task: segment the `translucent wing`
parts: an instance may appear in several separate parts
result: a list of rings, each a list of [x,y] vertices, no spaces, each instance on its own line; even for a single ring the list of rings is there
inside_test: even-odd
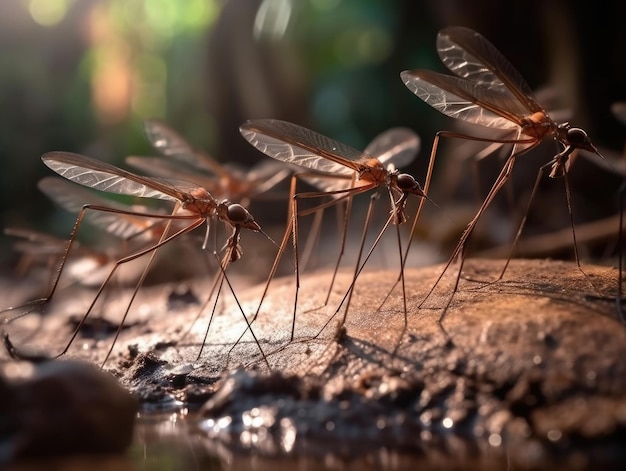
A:
[[[29,239],[29,240],[18,241],[13,244],[12,249],[25,255],[38,256],[62,256],[64,253],[67,245],[67,241],[60,238],[56,244],[52,244],[48,241],[33,240]]]
[[[102,191],[133,196],[167,200],[182,201],[185,196],[182,192],[167,183],[146,177],[139,176],[118,168],[110,164],[80,155],[67,152],[49,152],[42,156],[43,163],[63,177],[73,182]]]
[[[440,74],[426,70],[402,71],[401,77],[406,86],[416,95],[435,109],[448,116],[492,128],[511,129],[522,126],[521,120],[527,115],[526,111],[520,103],[509,95],[480,86],[461,78]]]
[[[63,239],[47,234],[27,229],[9,227],[4,229],[4,234],[22,239],[23,240],[14,244],[14,250],[35,255],[52,255],[63,254],[67,245],[67,240]]]
[[[437,37],[437,50],[442,61],[450,70],[458,76],[468,80],[478,86],[492,90],[502,94],[509,94],[520,102],[526,110],[527,115],[544,109],[536,101],[532,91],[522,76],[512,65],[490,42],[477,32],[465,27],[450,27],[440,31]]]
[[[361,185],[368,184],[367,182],[360,180],[354,180],[350,177],[346,176],[328,175],[320,174],[318,175],[308,174],[306,175],[301,175],[300,178],[312,186],[323,192],[332,192],[351,189],[349,188],[355,188]],[[340,198],[344,193],[331,193],[327,195],[331,198]]]
[[[243,137],[259,150],[269,156],[287,163],[294,164],[319,172],[351,176],[353,172],[361,170],[364,164],[358,161],[368,160],[368,156],[358,150],[308,129],[288,122],[270,119],[261,119],[246,122],[240,128]]]
[[[366,148],[365,153],[372,157],[376,158],[384,165],[392,165],[397,168],[406,166],[412,162],[419,150],[420,144],[420,140],[416,133],[408,128],[396,127],[383,132],[374,138]],[[323,191],[336,191],[350,188],[352,178],[342,177],[344,178],[330,178],[326,175],[314,176],[307,176],[301,177],[309,184]],[[356,188],[361,184],[367,184],[358,180],[353,183]],[[335,197],[340,197],[342,194],[336,194]]]
[[[189,179],[191,171],[182,170],[180,165],[172,161],[157,157],[130,156],[125,159],[126,163],[143,174],[155,177],[168,178],[174,177],[183,179]]]
[[[383,132],[374,138],[365,149],[365,153],[378,159],[384,165],[392,164],[395,168],[401,168],[407,166],[412,162],[419,151],[420,147],[420,138],[415,132],[408,128],[400,127],[396,127]]]
[[[141,234],[145,234],[145,238],[150,238],[150,234],[146,230],[153,225],[153,222],[143,218],[122,213],[124,211],[143,212],[155,214],[156,210],[141,206],[128,206],[100,197],[92,192],[80,188],[60,178],[54,177],[45,177],[38,182],[38,188],[53,201],[67,211],[76,214],[80,212],[85,204],[90,204],[107,207],[121,211],[120,213],[114,213],[103,211],[91,211],[85,213],[85,218],[92,224],[105,230],[114,236],[125,239]]]
[[[278,173],[285,171],[289,174],[293,172],[296,167],[283,164],[285,163],[274,160],[263,159],[253,166],[247,173],[248,180],[255,182],[261,182],[270,179]]]
[[[274,160],[267,160],[267,159],[260,162],[250,169],[247,175],[249,181],[253,184],[251,192],[251,196],[257,196],[268,192],[281,182],[289,177],[293,174],[293,168],[290,166]]]
[[[221,177],[229,175],[227,170],[211,157],[204,153],[196,149],[184,138],[161,120],[155,119],[148,119],[144,121],[144,131],[146,136],[156,150],[158,150],[163,156],[174,159],[202,170],[206,170]]]

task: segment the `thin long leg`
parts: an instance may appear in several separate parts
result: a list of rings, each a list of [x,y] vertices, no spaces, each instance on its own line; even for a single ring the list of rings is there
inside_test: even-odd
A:
[[[205,220],[201,218],[194,221],[188,226],[161,240],[156,244],[119,260],[115,264],[98,290],[88,309],[79,323],[66,346],[61,353],[57,355],[57,358],[65,354],[69,349],[72,343],[88,317],[107,284],[115,273],[119,266],[125,263],[129,262],[155,250],[176,238],[186,233],[190,232],[201,225]]]
[[[290,195],[290,201],[288,218],[288,222],[280,245],[269,274],[256,311],[250,323],[253,324],[258,316],[272,280],[288,243],[289,239],[293,237],[294,231],[297,235],[297,228],[293,227],[297,225],[297,218],[311,214],[337,204],[347,198],[352,197],[356,194],[365,192],[370,190],[375,185],[365,185],[360,187],[326,192],[317,192],[295,193],[296,184],[299,174],[292,176]],[[298,210],[297,203],[298,199],[307,198],[318,198],[336,194],[341,196],[337,198],[318,205],[312,208],[300,211]],[[291,336],[291,342],[295,331],[295,323],[298,294],[296,292],[294,306]],[[296,291],[298,290],[299,282],[299,272],[297,263],[294,260],[296,281]],[[240,340],[245,335],[246,331],[244,331],[229,352],[229,355]],[[294,248],[295,257],[297,260],[297,244]]]
[[[214,315],[217,308],[220,293],[223,285],[224,279],[223,273],[225,273],[224,269],[222,269],[216,278],[214,285],[214,288],[217,287],[217,294],[215,298],[213,306],[209,320],[196,360],[197,363],[202,355],[208,336]],[[211,298],[213,293],[212,289],[211,296],[207,299],[207,303]]]
[[[290,340],[292,342],[295,334],[295,324],[299,291],[300,287],[299,253],[298,244],[298,218],[307,214],[313,211],[318,211],[329,206],[337,205],[341,201],[346,200],[345,224],[342,233],[342,242],[339,256],[335,268],[331,282],[324,305],[326,305],[332,289],[341,259],[344,253],[348,222],[352,204],[352,198],[355,195],[369,190],[376,185],[365,185],[361,187],[354,188],[354,175],[351,180],[350,187],[340,190],[321,192],[311,192],[296,194],[292,199],[293,207],[291,213],[292,224],[291,224],[293,239],[296,288],[291,335]],[[298,199],[307,198],[315,198],[324,197],[331,195],[341,195],[340,197],[319,205],[311,209],[299,212],[297,205]]]
[[[323,209],[319,211],[315,212],[313,220],[311,223],[309,235],[306,242],[302,257],[301,266],[304,271],[308,266],[312,257],[313,251],[319,239],[321,226],[323,218],[324,213]]]
[[[158,248],[157,246],[150,253],[149,259],[138,281],[127,305],[124,313],[116,331],[114,338],[106,355],[100,367],[103,368],[111,354],[123,327],[128,314],[133,303],[140,288],[143,284],[156,255]],[[171,226],[171,220],[168,220],[166,225],[157,245],[162,243],[167,238],[167,234]]]
[[[592,288],[600,296],[602,295],[599,290],[592,281],[588,274],[584,271],[581,265],[580,260],[577,241],[576,237],[574,221],[573,216],[572,205],[571,192],[569,184],[569,180],[567,172],[563,177],[565,189],[567,205],[570,222],[572,233],[572,237],[574,249],[575,258],[577,266],[580,272],[581,272]]]
[[[192,322],[191,322],[189,326],[181,336],[178,342],[182,342],[189,334],[198,320],[209,304],[210,301],[213,297],[219,283],[220,289],[221,289],[220,275],[218,273],[214,278],[208,295],[198,311]],[[209,326],[210,328],[211,319],[209,322]],[[213,311],[214,312],[216,306],[214,306]],[[211,317],[212,320],[212,314]]]
[[[233,258],[233,254],[238,250],[238,246],[240,233],[240,226],[235,226],[232,234],[229,238],[227,244],[228,249],[220,262],[216,251],[212,252],[218,263],[220,270],[213,284],[210,294],[199,313],[201,314],[216,290],[217,292],[209,320],[201,346],[196,361],[200,360],[210,329],[217,306],[224,280],[227,267],[229,266]],[[194,324],[198,319],[199,315],[193,321]]]
[[[446,304],[439,317],[437,322],[445,336],[449,339],[449,337],[443,326],[443,321],[458,287],[465,258],[464,253],[467,240],[473,231],[481,216],[486,209],[509,178],[515,161],[515,155],[511,155],[508,159],[483,203],[474,217],[470,222],[461,236],[459,241],[450,258],[444,267],[442,272],[424,298],[418,306],[419,309],[423,305],[433,292],[454,260],[460,256],[461,262],[455,282],[454,288]]]
[[[31,307],[33,308],[4,322],[6,323],[11,322],[28,314],[38,306],[43,306],[51,301],[57,289],[68,258],[73,248],[78,231],[87,211],[97,211],[114,213],[147,218],[187,220],[196,219],[187,215],[180,215],[154,214],[120,210],[103,206],[87,204],[83,206],[78,215],[66,246],[63,253],[60,264],[48,295],[44,297],[33,300],[19,306],[7,307],[0,312],[5,312],[23,308]]]
[[[526,223],[529,212],[539,186],[539,184],[543,177],[544,173],[547,168],[551,167],[555,160],[553,160],[548,163],[540,167],[536,177],[534,185],[527,203],[526,208],[513,241],[508,258],[498,278],[498,281],[502,279],[514,255],[518,243]]]
[[[516,145],[528,144],[529,145],[520,152],[526,152],[540,144],[536,139],[499,139],[485,138],[456,133],[448,131],[439,131],[435,136],[431,150],[427,176],[424,185],[424,193],[428,194],[436,155],[439,146],[439,142],[442,137],[493,143],[514,144],[511,154],[506,161],[495,182],[477,213],[463,233],[456,247],[441,273],[433,286],[419,305],[421,307],[433,292],[454,260],[461,252],[467,239],[473,230],[483,212],[491,202],[502,186],[507,181],[515,159],[520,153],[516,151]],[[401,269],[403,272],[412,242],[415,229],[425,201],[422,199],[419,204],[418,210],[411,229],[411,236],[407,244]],[[380,310],[400,281],[400,273],[398,278],[381,304],[379,308]]]
[[[266,296],[270,283],[274,276],[287,244],[290,237],[293,239],[294,247],[294,268],[296,280],[296,291],[294,307],[294,320],[297,306],[297,293],[299,286],[299,263],[297,239],[298,228],[297,223],[298,218],[308,215],[337,204],[345,199],[350,198],[356,194],[369,191],[374,185],[365,185],[361,187],[325,192],[317,192],[295,193],[296,183],[298,175],[292,176],[292,186],[290,192],[290,206],[288,224],[285,231],[277,254],[274,261],[252,323],[259,314],[263,302]],[[306,199],[325,197],[331,195],[340,195],[340,197],[320,204],[312,208],[300,211],[298,209],[298,200],[308,198]]]
[[[410,231],[406,249],[401,261],[400,273],[397,279],[377,309],[378,312],[383,306],[401,280],[401,276],[403,276],[404,270],[413,239],[417,226],[417,224],[425,203],[425,198],[421,198],[418,203],[418,207],[416,211]],[[442,131],[437,133],[434,139],[429,160],[426,176],[424,183],[423,190],[424,194],[428,195],[432,178],[436,153],[440,136],[446,132]]]
[[[529,214],[530,208],[535,197],[541,180],[546,170],[552,166],[557,159],[554,159],[540,167],[529,199],[523,216],[514,239],[509,256],[497,280],[502,279],[508,267],[513,256]],[[599,293],[600,292],[583,269],[580,263],[580,260],[573,216],[571,197],[571,193],[569,185],[569,179],[566,173],[563,177],[567,206],[570,222],[573,244],[575,260],[578,268],[594,290]]]
[[[221,262],[219,265],[223,280],[225,280],[238,307],[247,326],[245,332],[250,331],[251,334],[259,350],[266,365],[270,371],[272,370],[270,365],[264,352],[252,328],[251,323],[247,318],[244,311],[226,274],[225,269]],[[225,255],[230,261],[231,254],[230,252]],[[228,353],[227,358],[229,358],[232,347]],[[238,339],[237,343],[240,341]],[[233,249],[231,246],[231,250]]]
[[[343,223],[341,231],[341,246],[339,254],[337,258],[335,266],[329,287],[327,293],[323,306],[327,305],[333,288],[340,264],[344,254],[349,222],[349,219],[351,214],[353,198],[348,196],[345,206],[344,211]]]
[[[295,210],[297,213],[297,204],[294,204],[295,199],[299,196],[296,193],[296,185],[298,176],[297,174],[292,176],[290,187],[288,217],[288,222],[283,235],[280,246],[269,273],[263,293],[262,293],[260,301],[254,316],[251,322],[255,321],[260,311],[263,302],[267,294],[271,282],[274,277],[279,264],[288,242],[294,231],[293,224],[294,219],[292,215],[295,206]],[[312,208],[316,211],[320,211],[326,207],[326,205],[320,205],[320,207]],[[312,209],[310,213],[314,212]]]
[[[362,256],[369,227],[372,219],[372,215],[375,201],[379,198],[379,194],[375,193],[370,198],[367,212],[358,252],[354,275],[349,290],[349,294],[344,311],[340,326],[346,325],[345,324],[352,296],[354,289],[353,289],[361,269],[360,263]]]
[[[312,254],[313,248],[318,241],[322,222],[323,220],[324,208],[320,209],[316,207],[314,213],[314,218],[312,222],[303,253],[301,257],[300,267],[303,271],[307,267]],[[343,212],[344,216],[342,216],[342,212],[340,208],[342,201],[339,201],[348,198],[340,197],[335,204],[332,200],[328,202],[337,207],[337,211],[339,223],[340,226],[343,220],[345,225],[345,221],[349,216],[352,207],[344,207]],[[308,172],[295,175],[299,178],[308,175]],[[354,177],[352,177],[349,189],[354,186]],[[331,180],[336,177],[330,175],[325,177]],[[343,254],[343,246],[339,256],[339,260]],[[345,235],[341,235],[339,239],[345,239]],[[303,216],[303,212],[299,212],[299,216]],[[351,201],[349,199],[347,204],[351,205]],[[339,179],[346,180],[343,176]],[[332,282],[329,291],[329,293],[332,288]],[[326,196],[329,194],[325,192],[324,195]],[[317,174],[316,177],[320,178]]]
[[[365,266],[389,225],[394,221],[395,215],[391,213],[369,250],[361,265],[357,267],[356,274],[338,306],[333,314],[324,324],[318,332],[312,339],[316,339],[326,328],[330,323],[339,313],[342,307],[350,297],[359,275]],[[340,328],[345,324],[346,313],[344,316],[338,327]]]
[[[401,238],[399,225],[396,223],[396,232],[399,255],[401,268],[401,274],[400,272],[402,290],[403,306],[403,312],[404,316],[403,321],[403,328],[401,332],[398,340],[394,348],[392,353],[392,357],[395,357],[405,335],[407,331],[408,327],[408,310],[407,306],[406,293],[405,278],[403,266],[403,255]]]
[[[249,325],[253,324],[257,318],[261,308],[261,306],[267,294],[270,283],[274,276],[283,253],[286,248],[288,242],[291,235],[291,226],[292,222],[290,217],[285,231],[276,257],[274,261],[268,277],[257,309]],[[228,351],[227,356],[227,362],[233,350],[238,344],[244,336],[248,330],[248,326],[246,328]]]

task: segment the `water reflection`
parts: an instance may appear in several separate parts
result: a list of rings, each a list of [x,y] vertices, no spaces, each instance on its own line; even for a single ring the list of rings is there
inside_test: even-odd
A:
[[[101,471],[212,471],[224,469],[271,471],[299,469],[332,470],[361,470],[390,469],[395,470],[432,469],[479,470],[483,471],[509,469],[514,460],[523,469],[545,470],[554,469],[588,469],[592,463],[581,453],[561,457],[559,461],[549,460],[542,464],[539,450],[526,449],[526,467],[515,452],[511,454],[502,448],[502,435],[492,433],[488,438],[488,448],[477,454],[476,445],[454,435],[434,438],[429,431],[423,431],[411,449],[395,449],[383,446],[373,447],[363,443],[337,440],[318,440],[300,437],[296,448],[296,426],[290,418],[280,419],[278,435],[269,432],[267,428],[249,429],[237,435],[230,433],[231,418],[201,420],[193,414],[179,413],[152,413],[139,415],[133,444],[128,452],[121,456],[76,457],[13,465],[6,471],[37,471],[42,470],[74,471],[78,470]],[[264,420],[262,411],[249,415],[252,422]],[[558,431],[548,432],[550,439],[555,439]],[[601,469],[620,469],[616,467],[604,467]],[[273,441],[278,436],[278,443]]]

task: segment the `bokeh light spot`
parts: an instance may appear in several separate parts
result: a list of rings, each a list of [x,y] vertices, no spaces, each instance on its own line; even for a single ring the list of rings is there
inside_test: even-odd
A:
[[[63,20],[67,12],[68,6],[68,0],[31,0],[29,6],[29,11],[34,21],[43,26],[54,26]]]
[[[319,93],[315,96],[313,104],[313,113],[317,121],[328,123],[331,126],[342,126],[348,118],[350,113],[350,103],[344,91],[336,86],[329,86],[321,89]]]
[[[318,10],[322,12],[326,12],[334,10],[340,4],[341,0],[311,0],[310,2],[313,7]]]
[[[372,27],[362,30],[347,30],[339,34],[334,44],[334,48],[335,54],[340,63],[358,66],[359,65],[366,65],[377,64],[387,59],[392,49],[392,41],[388,33],[380,28]]]
[[[264,0],[261,4],[256,15],[253,30],[255,38],[266,36],[278,39],[284,35],[287,29],[292,13],[293,8],[291,0]]]
[[[392,42],[389,33],[378,28],[371,28],[363,31],[359,36],[357,42],[357,48],[358,54],[364,63],[373,64],[380,63],[387,59],[391,52],[392,48]]]

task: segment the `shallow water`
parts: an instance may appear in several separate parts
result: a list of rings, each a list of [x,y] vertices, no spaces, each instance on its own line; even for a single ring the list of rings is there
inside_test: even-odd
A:
[[[225,376],[230,342],[227,334],[241,317],[239,310],[223,312],[214,326],[214,341],[205,346],[203,357],[212,360],[198,368],[190,367],[199,345],[172,342],[171,312],[154,308],[147,323],[140,320],[124,331],[119,343],[133,346],[110,362],[110,371],[148,407],[139,416],[132,445],[122,457],[46,462],[13,469],[127,469],[131,470],[192,469],[458,469],[626,469],[623,446],[626,437],[625,334],[612,317],[612,307],[586,301],[586,282],[571,264],[540,262],[511,263],[512,279],[477,290],[472,283],[458,292],[445,325],[454,335],[454,347],[441,341],[441,334],[432,318],[439,311],[424,308],[419,316],[409,317],[409,334],[391,369],[390,353],[399,338],[389,332],[402,326],[402,317],[396,308],[370,313],[380,291],[385,291],[380,274],[362,275],[363,292],[356,299],[344,335],[290,344],[271,355],[273,374],[266,375],[258,361],[258,344],[241,342],[232,356],[250,368]],[[266,346],[286,343],[272,336],[292,322],[292,311],[283,307],[269,309],[261,328]],[[437,270],[407,270],[405,276],[412,286],[429,285]],[[595,280],[613,288],[615,272],[598,267],[594,272]],[[195,413],[187,414],[177,399],[206,408],[203,420]],[[276,288],[275,307],[291,290],[291,278]],[[494,264],[472,262],[480,278],[489,278]],[[311,313],[298,319],[300,331],[317,321]],[[193,316],[196,311],[177,312],[176,321],[186,326],[185,314]],[[241,294],[241,300],[257,299],[257,292]],[[50,341],[66,338],[51,328]],[[49,345],[49,351],[59,351],[59,345]],[[315,304],[314,296],[305,299]]]
[[[120,468],[118,462],[114,467],[101,469],[164,470],[209,470],[228,469],[266,471],[291,470],[373,470],[378,469],[407,470],[488,470],[531,469],[538,470],[571,469],[622,469],[617,463],[613,466],[605,462],[601,465],[582,454],[570,453],[557,461],[535,462],[529,454],[527,464],[521,463],[519,454],[514,465],[509,453],[497,446],[478,454],[475,445],[451,435],[445,442],[419,444],[418,436],[414,448],[394,449],[387,447],[376,447],[364,443],[345,441],[326,442],[305,440],[291,451],[282,450],[269,434],[243,433],[238,436],[230,434],[226,431],[212,438],[198,430],[193,416],[183,416],[179,414],[149,414],[139,418],[135,442],[122,462],[129,468]]]

